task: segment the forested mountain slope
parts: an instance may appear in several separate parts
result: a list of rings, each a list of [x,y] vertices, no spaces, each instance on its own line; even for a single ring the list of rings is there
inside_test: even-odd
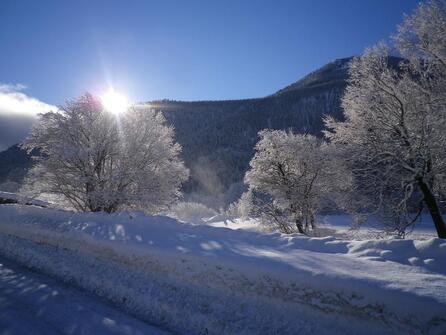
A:
[[[175,126],[177,141],[183,145],[183,156],[187,165],[191,171],[191,178],[184,188],[189,197],[215,205],[226,204],[240,194],[243,186],[242,179],[253,153],[258,131],[266,128],[281,129],[291,129],[296,132],[304,133],[319,134],[323,127],[323,115],[331,115],[337,118],[342,118],[340,102],[346,83],[349,58],[334,61],[274,94],[263,98],[225,101],[200,101],[192,102],[170,101],[158,101],[147,103],[153,108],[163,112],[169,122]]]
[[[19,148],[17,144],[12,146],[6,150],[0,152],[0,191],[4,191],[13,192],[17,191],[25,176],[27,171],[32,164],[32,160],[30,155],[28,155],[26,151]]]

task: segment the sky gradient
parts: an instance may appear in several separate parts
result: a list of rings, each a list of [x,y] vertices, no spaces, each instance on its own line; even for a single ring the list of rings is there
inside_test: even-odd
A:
[[[0,84],[26,85],[26,94],[49,104],[61,104],[67,98],[75,97],[86,91],[101,93],[110,85],[128,95],[132,102],[166,98],[181,100],[210,100],[258,97],[270,94],[297,80],[306,74],[332,60],[360,53],[365,47],[387,38],[401,21],[404,13],[411,13],[418,1],[411,0],[362,0],[226,1],[93,1],[44,1],[1,0],[0,5]]]

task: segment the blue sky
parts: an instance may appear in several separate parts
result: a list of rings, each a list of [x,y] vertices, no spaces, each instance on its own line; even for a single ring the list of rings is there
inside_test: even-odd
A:
[[[185,100],[215,100],[266,96],[295,81],[304,75],[332,60],[360,53],[365,47],[387,38],[401,21],[404,13],[410,13],[418,2],[413,0],[363,0],[225,1],[136,1],[90,1],[0,0],[0,83],[26,85],[26,94],[50,104],[60,104],[67,98],[74,97],[86,91],[101,93],[110,85],[128,95],[132,101],[144,101],[162,98]]]

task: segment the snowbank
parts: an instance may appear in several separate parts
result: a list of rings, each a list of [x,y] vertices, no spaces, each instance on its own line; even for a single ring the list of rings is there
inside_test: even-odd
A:
[[[76,213],[15,205],[1,205],[0,210],[0,253],[76,284],[104,297],[146,319],[182,333],[240,334],[271,333],[294,334],[309,327],[317,334],[350,333],[425,333],[440,334],[446,330],[446,241],[434,238],[424,241],[396,240],[343,241],[332,237],[310,238],[298,235],[262,234],[258,232],[182,224],[171,218],[158,216],[148,217],[140,213],[122,213],[110,215],[101,213]]]
[[[22,196],[15,193],[0,191],[0,204],[11,203],[17,203],[21,204],[32,205],[42,207],[49,207],[50,204],[41,200],[31,198]]]
[[[380,222],[378,217],[374,216],[367,217],[364,223],[359,226],[355,226],[353,216],[346,214],[329,214],[325,215],[316,215],[316,222],[317,230],[311,232],[313,237],[335,236],[338,238],[348,240],[367,240],[381,238],[385,237],[390,238],[391,234],[386,234],[383,230],[384,226]],[[203,219],[205,224],[215,227],[224,227],[232,229],[240,229],[252,231],[263,232],[270,230],[272,227],[266,227],[261,224],[258,219],[243,219],[231,217],[221,214],[214,217]],[[423,213],[416,224],[412,228],[407,231],[407,237],[415,239],[428,239],[438,236],[435,227],[429,214]],[[446,214],[444,218],[446,221]]]

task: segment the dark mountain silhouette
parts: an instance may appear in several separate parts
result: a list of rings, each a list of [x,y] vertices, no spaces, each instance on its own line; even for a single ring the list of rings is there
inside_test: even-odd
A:
[[[4,151],[0,152],[0,191],[4,191],[13,192],[17,191],[21,184],[25,176],[27,171],[32,164],[32,160],[30,155],[24,150],[20,149],[18,145],[16,144]]]

